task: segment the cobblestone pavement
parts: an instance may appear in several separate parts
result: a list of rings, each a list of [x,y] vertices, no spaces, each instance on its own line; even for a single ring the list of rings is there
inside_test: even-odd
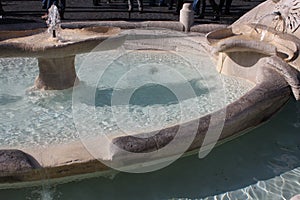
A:
[[[144,1],[144,13],[139,13],[136,7],[132,13],[127,12],[127,0],[111,0],[111,4],[107,4],[105,0],[98,0],[101,1],[99,6],[93,6],[93,0],[67,0],[67,6],[65,14],[65,21],[99,20],[117,20],[134,21],[157,20],[166,20],[175,21],[179,19],[178,15],[174,15],[174,10],[170,10],[166,7],[152,6],[149,5],[149,0]],[[24,22],[43,22],[41,17],[45,12],[41,7],[41,0],[22,0],[16,1],[6,0],[2,0],[3,7],[5,14],[0,20],[0,25]],[[230,24],[233,22],[246,12],[263,1],[264,0],[233,0],[230,15],[222,15],[220,21],[213,21],[213,12],[208,2],[207,5],[207,11],[204,19],[195,19],[195,23],[201,24],[210,23],[215,23]],[[138,5],[135,1],[135,6]],[[217,4],[218,0],[216,0]]]

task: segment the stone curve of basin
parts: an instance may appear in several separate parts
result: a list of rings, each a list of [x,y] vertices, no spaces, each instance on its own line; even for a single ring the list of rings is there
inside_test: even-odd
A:
[[[104,150],[97,159],[86,149],[87,141],[84,146],[80,141],[61,145],[55,145],[45,149],[33,148],[26,148],[18,150],[12,149],[0,150],[0,156],[3,163],[0,163],[0,183],[2,188],[20,187],[36,185],[40,183],[39,181],[44,179],[45,175],[55,183],[59,182],[61,183],[88,177],[95,173],[99,175],[112,173],[112,168],[107,166],[113,166],[117,168],[124,166],[132,168],[134,170],[139,168],[143,164],[154,162],[163,162],[166,157],[176,156],[179,152],[174,147],[171,151],[160,153],[154,156],[147,155],[147,152],[157,152],[174,139],[178,126],[175,125],[161,130],[159,133],[150,138],[142,139],[141,135],[148,133],[139,133],[133,136],[117,136],[111,139],[112,143],[106,142],[105,138],[94,138],[89,144],[91,148],[94,145],[100,145]],[[258,81],[255,87],[244,95],[238,100],[230,104],[225,108],[226,116],[223,129],[217,144],[221,144],[225,142],[233,139],[263,123],[282,108],[290,98],[291,90],[283,77],[271,68],[267,67],[262,70],[259,83]],[[194,137],[193,142],[187,150],[187,152],[199,151],[207,132],[207,129],[219,125],[218,117],[223,117],[224,110],[220,110],[197,119],[179,125],[183,128],[183,133],[173,145],[178,145],[189,137]],[[188,128],[195,125],[199,126],[196,136],[191,135]],[[128,152],[134,153],[128,157]],[[212,117],[216,120],[211,121]],[[9,163],[11,167],[7,167]]]
[[[78,29],[62,28],[59,32],[58,38],[52,38],[45,28],[42,28],[33,30],[11,31],[0,31],[0,56],[3,57],[37,57],[65,57],[69,55],[74,55],[91,51],[97,45],[101,42],[108,38],[116,35],[120,32],[120,28],[115,27],[93,26],[95,27],[90,27]]]

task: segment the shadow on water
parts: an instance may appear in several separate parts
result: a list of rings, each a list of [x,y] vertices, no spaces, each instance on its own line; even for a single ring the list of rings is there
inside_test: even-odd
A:
[[[187,85],[191,86],[194,92],[194,94],[187,92],[186,95],[180,95],[180,101],[186,100],[192,98],[196,96],[204,95],[209,93],[209,89],[203,85],[199,85],[199,80],[194,79],[184,83],[176,83],[168,84],[168,87],[162,85],[156,84],[146,84],[140,87],[135,89],[130,99],[129,104],[132,105],[144,106],[159,105],[169,105],[178,103],[178,99],[174,93],[168,88],[177,88],[179,92],[181,88],[185,89]],[[112,98],[115,92],[121,96],[125,96],[130,93],[133,89],[131,88],[119,89],[117,91],[111,88],[105,89],[98,88],[96,89],[92,87],[88,86],[83,83],[82,85],[83,89],[79,89],[87,94],[91,94],[95,93],[95,102],[91,99],[86,99],[83,97],[90,97],[87,95],[82,95],[81,101],[89,105],[94,102],[96,107],[111,106],[112,102]],[[121,102],[127,105],[127,102]]]
[[[21,96],[17,96],[6,94],[0,94],[0,106],[4,106],[11,103],[14,103],[22,99],[22,97]]]

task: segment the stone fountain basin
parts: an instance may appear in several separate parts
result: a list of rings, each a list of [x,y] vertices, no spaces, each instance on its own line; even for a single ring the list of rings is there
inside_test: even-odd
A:
[[[45,178],[45,172],[50,182],[66,182],[83,178],[102,175],[112,172],[108,164],[118,167],[122,166],[133,170],[145,166],[149,166],[168,161],[169,158],[178,154],[176,145],[181,145],[180,141],[185,141],[188,137],[192,137],[189,127],[197,125],[198,129],[197,134],[193,142],[186,152],[188,154],[197,153],[205,138],[208,128],[213,128],[218,126],[223,116],[223,111],[220,110],[195,120],[180,125],[182,129],[183,133],[177,140],[171,152],[159,153],[155,156],[147,156],[146,152],[157,152],[173,140],[176,135],[177,125],[166,128],[162,130],[157,134],[152,137],[143,139],[142,136],[149,133],[138,133],[133,136],[115,136],[109,139],[112,143],[107,142],[107,138],[103,137],[94,138],[84,143],[80,141],[57,145],[48,146],[47,148],[30,147],[17,150],[1,150],[0,154],[4,161],[0,166],[1,175],[0,178],[1,188],[32,186],[38,183]],[[230,104],[225,108],[226,112],[226,117],[223,130],[217,144],[220,145],[237,137],[265,122],[285,105],[290,98],[291,91],[285,80],[275,72],[267,69],[261,77],[263,81],[257,84],[253,89],[236,101]],[[85,146],[98,148],[100,145],[102,150],[96,159]],[[128,152],[135,153],[128,157]],[[215,120],[211,121],[212,115]]]
[[[3,187],[12,187],[11,182],[23,186],[22,183],[28,183],[35,184],[44,177],[43,173],[47,170],[47,178],[61,180],[57,178],[69,177],[78,178],[78,175],[85,176],[83,174],[98,172],[103,173],[112,169],[106,165],[136,169],[145,166],[150,166],[167,160],[171,157],[179,154],[177,147],[188,138],[193,137],[189,128],[197,126],[197,133],[186,153],[197,152],[203,143],[208,129],[218,127],[220,123],[224,120],[224,127],[216,144],[221,144],[232,139],[237,137],[246,132],[265,122],[285,105],[290,98],[291,90],[287,82],[283,76],[275,70],[268,66],[268,63],[264,59],[267,55],[256,52],[245,52],[241,54],[236,52],[230,52],[230,56],[227,57],[225,61],[226,66],[230,66],[226,72],[230,75],[237,76],[253,82],[256,86],[251,90],[234,102],[228,105],[223,109],[206,115],[200,118],[181,124],[174,125],[161,130],[151,137],[143,138],[143,136],[152,133],[137,133],[131,136],[117,135],[110,138],[100,137],[85,141],[84,144],[80,141],[57,145],[50,146],[45,149],[31,147],[20,149],[26,154],[22,154],[19,150],[1,150],[1,156],[10,155],[18,157],[17,161],[11,161],[7,157],[4,163],[12,163],[12,166],[18,166],[9,170],[5,164],[0,167],[1,174],[0,181]],[[211,56],[214,50],[202,33],[199,37],[192,36],[195,43],[204,47]],[[155,155],[145,153],[158,152],[173,140],[177,133],[179,125],[182,129],[182,134],[177,139],[169,151],[159,153]],[[85,146],[95,147],[95,151],[100,146],[102,150],[101,152],[90,152]],[[216,141],[208,141],[205,145],[208,147]],[[242,63],[250,59],[254,62],[248,63]],[[235,57],[243,58],[238,63]],[[215,56],[215,61],[217,64],[219,57]],[[67,182],[73,178],[62,179]],[[97,157],[94,156],[90,153],[96,153]],[[18,162],[23,163],[23,165],[18,165]],[[128,152],[134,153],[128,156]]]
[[[120,28],[110,27],[105,27],[99,26],[97,27],[90,27],[77,29],[67,28],[62,28],[58,31],[57,38],[52,38],[51,34],[47,32],[47,29],[43,28],[33,30],[13,31],[1,31],[0,36],[0,57],[35,57],[54,58],[65,57],[69,55],[74,55],[91,51],[93,49],[100,43],[109,37],[117,35],[120,31]]]

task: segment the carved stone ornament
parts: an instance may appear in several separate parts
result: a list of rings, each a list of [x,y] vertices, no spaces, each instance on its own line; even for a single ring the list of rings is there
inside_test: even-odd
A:
[[[283,30],[287,29],[291,31],[293,33],[299,28],[300,24],[300,0],[273,0],[274,3],[276,3],[275,10],[275,12],[274,13],[278,15],[281,20],[283,21],[284,25]]]

